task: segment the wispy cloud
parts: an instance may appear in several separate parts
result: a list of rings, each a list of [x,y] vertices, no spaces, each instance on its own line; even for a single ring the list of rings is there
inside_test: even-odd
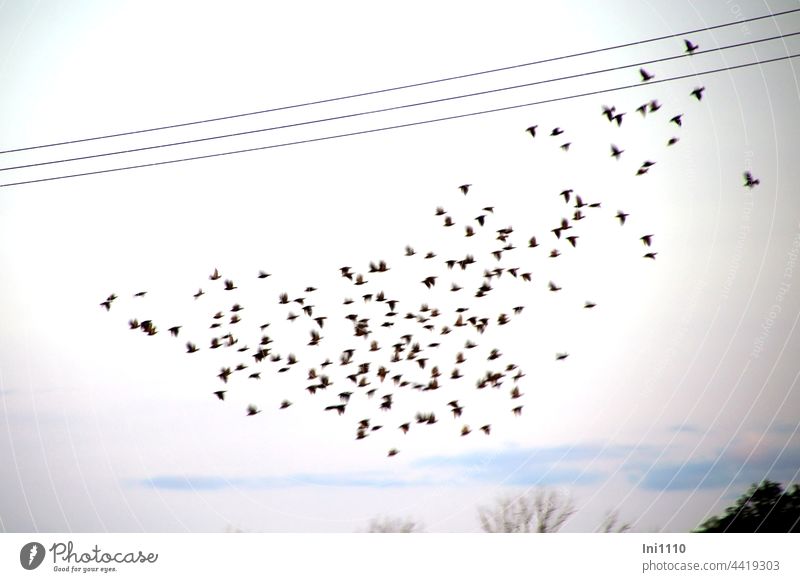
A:
[[[191,475],[184,476],[164,475],[136,481],[135,485],[175,490],[216,490],[230,488],[246,488],[257,489],[311,486],[392,488],[440,485],[461,485],[487,483],[501,483],[524,486],[543,485],[580,485],[596,483],[606,478],[613,467],[631,451],[629,447],[607,447],[582,445],[486,452],[424,458],[411,463],[406,478],[398,478],[396,473],[370,472],[346,474],[294,474],[279,476],[235,477]]]
[[[703,434],[706,432],[699,427],[689,424],[682,424],[678,425],[674,425],[667,427],[669,431],[673,432],[693,434]]]
[[[318,486],[325,487],[373,487],[377,488],[392,487],[419,486],[429,484],[424,479],[400,480],[395,477],[378,473],[366,474],[300,474],[280,476],[233,477],[202,475],[162,475],[135,481],[128,481],[129,485],[149,487],[167,490],[187,490],[205,491],[227,489],[259,489]]]
[[[479,452],[422,458],[411,462],[401,479],[396,472],[380,471],[345,473],[295,474],[271,476],[161,475],[127,483],[133,485],[168,490],[190,490],[257,489],[301,487],[386,488],[496,484],[531,487],[538,486],[579,486],[600,483],[616,474],[625,475],[642,489],[663,491],[719,488],[734,484],[747,484],[767,478],[788,482],[794,477],[800,464],[800,447],[777,448],[769,447],[749,457],[740,448],[730,447],[716,456],[707,456],[697,459],[676,460],[675,455],[660,457],[659,447],[622,445],[608,446],[587,444]]]
[[[599,445],[562,445],[550,447],[518,449],[507,451],[492,451],[452,456],[442,456],[423,459],[413,464],[417,467],[455,472],[464,481],[499,482],[516,485],[580,485],[596,483],[609,476],[612,466],[631,453],[631,447],[623,446],[604,447]]]
[[[750,484],[767,478],[787,483],[795,477],[800,466],[800,448],[788,448],[782,452],[776,448],[768,454],[762,453],[749,458],[738,452],[727,451],[714,458],[681,463],[672,461],[653,465],[639,461],[626,464],[626,470],[631,478],[642,477],[641,487],[650,490],[668,490],[707,489],[723,487],[733,484]]]

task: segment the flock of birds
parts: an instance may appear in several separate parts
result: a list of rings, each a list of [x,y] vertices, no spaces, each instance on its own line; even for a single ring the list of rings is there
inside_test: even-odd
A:
[[[314,303],[319,290],[312,285],[291,296],[286,289],[273,296],[270,321],[252,321],[243,315],[249,309],[237,299],[238,284],[214,268],[207,285],[192,295],[196,305],[213,297],[226,297],[224,304],[207,305],[207,339],[187,339],[185,349],[190,358],[205,350],[225,353],[230,363],[219,368],[213,396],[224,401],[236,378],[259,382],[268,374],[292,378],[297,398],[304,397],[299,384],[304,377],[307,396],[323,400],[321,410],[345,417],[355,399],[363,399],[374,408],[378,419],[360,418],[352,423],[356,440],[364,439],[381,429],[403,435],[418,425],[432,425],[452,415],[456,434],[492,433],[491,419],[485,418],[472,426],[461,421],[468,389],[498,391],[508,399],[507,411],[519,417],[525,405],[521,382],[525,375],[519,363],[506,360],[500,346],[482,343],[485,332],[511,325],[526,306],[510,304],[496,313],[481,299],[491,294],[505,298],[506,285],[538,285],[541,275],[529,266],[528,256],[553,258],[580,248],[581,224],[583,220],[614,220],[624,229],[629,214],[621,209],[605,217],[599,201],[586,201],[571,188],[559,191],[568,217],[559,218],[545,236],[518,230],[512,226],[496,228],[495,207],[478,204],[470,219],[462,220],[440,206],[432,213],[445,234],[462,233],[474,249],[478,240],[483,251],[442,258],[435,252],[419,253],[409,244],[398,261],[416,261],[425,274],[414,284],[431,299],[414,305],[401,294],[387,291],[392,264],[385,260],[373,261],[360,270],[350,266],[339,267],[338,273],[349,292],[341,301],[341,313],[321,313]],[[437,407],[421,407],[412,415],[398,419],[389,414],[399,399],[415,392],[443,395]],[[279,320],[306,327],[308,342],[301,360],[290,347],[271,333]],[[346,328],[353,344],[329,346],[324,337],[336,322]],[[154,337],[160,330],[152,319],[130,318],[129,328]],[[643,258],[655,260],[654,234],[645,232],[636,237],[643,246]],[[620,127],[626,114],[612,106],[602,106],[603,117]],[[663,105],[652,99],[636,109],[643,117],[657,112]],[[487,370],[468,380],[465,372],[468,360],[477,362]],[[471,200],[472,184],[464,183],[455,191],[462,204]],[[448,309],[434,304],[440,293],[449,295],[459,307]],[[541,283],[550,294],[562,291],[558,283],[543,277]],[[119,297],[112,293],[99,305],[110,311]],[[645,175],[657,162],[644,160],[635,175]],[[760,181],[745,171],[744,186],[752,189]],[[625,152],[617,144],[610,144],[611,157],[618,160]],[[247,405],[246,416],[255,416],[263,412],[255,403]],[[173,337],[181,337],[183,325],[172,325],[166,329]],[[684,125],[680,112],[667,121],[678,129]],[[649,71],[639,69],[643,84],[655,78]],[[705,87],[695,87],[690,96],[702,100]],[[275,408],[287,410],[294,402],[286,397]],[[252,277],[262,282],[272,276],[264,270]],[[555,126],[548,135],[558,138],[565,130]],[[537,138],[537,124],[525,128],[532,138]],[[587,298],[581,307],[590,311],[597,305]],[[555,361],[567,360],[569,352],[556,352]],[[686,40],[686,50],[691,54],[699,47]],[[254,347],[245,346],[244,336],[254,338]],[[680,138],[671,136],[666,146],[674,146]],[[391,447],[387,456],[396,456],[400,449]],[[132,296],[141,299],[148,292],[140,290]],[[570,141],[559,146],[568,152]]]

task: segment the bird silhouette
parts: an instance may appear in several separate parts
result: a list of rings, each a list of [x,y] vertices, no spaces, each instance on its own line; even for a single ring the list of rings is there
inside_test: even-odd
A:
[[[639,72],[641,76],[641,81],[643,82],[647,82],[653,79],[654,75],[648,72],[643,68],[639,68]]]
[[[435,284],[436,278],[438,277],[434,276],[430,276],[425,278],[422,282],[428,289],[431,289]]]
[[[689,54],[690,55],[694,53],[699,47],[699,45],[695,44],[693,44],[690,40],[686,39],[684,39],[685,48],[685,52]]]
[[[690,94],[695,97],[698,101],[701,101],[702,99],[703,92],[705,91],[705,87],[704,86],[702,87],[698,87],[693,90]]]
[[[760,183],[760,179],[755,179],[749,170],[744,173],[744,186],[751,189]]]

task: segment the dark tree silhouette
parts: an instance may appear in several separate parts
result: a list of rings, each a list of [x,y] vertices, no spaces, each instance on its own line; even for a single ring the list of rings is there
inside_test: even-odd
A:
[[[773,533],[800,533],[800,484],[795,484],[784,490],[781,484],[766,480],[758,484],[753,484],[747,492],[737,500],[736,504],[727,508],[723,516],[709,518],[693,531],[702,533],[752,533],[756,532]]]

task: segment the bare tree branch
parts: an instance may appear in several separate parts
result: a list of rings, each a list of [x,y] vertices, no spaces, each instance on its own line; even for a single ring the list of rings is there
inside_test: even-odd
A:
[[[619,523],[619,510],[612,510],[614,511],[607,512],[605,517],[596,531],[600,533],[623,533],[629,531],[632,526],[628,523]]]
[[[368,526],[367,533],[420,533],[424,531],[423,526],[410,518],[402,518],[379,517],[371,520]]]
[[[528,533],[532,532],[545,533],[557,532],[576,511],[575,506],[570,496],[565,496],[556,491],[541,490],[520,495],[498,498],[494,506],[479,508],[479,520],[483,531],[490,533]]]

